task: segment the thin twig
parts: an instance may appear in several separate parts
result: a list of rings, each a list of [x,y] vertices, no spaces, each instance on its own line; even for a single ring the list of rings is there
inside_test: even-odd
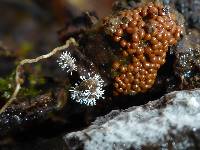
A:
[[[41,60],[46,59],[54,55],[59,51],[61,51],[69,47],[71,45],[69,44],[78,45],[75,40],[74,38],[69,38],[71,39],[67,40],[65,45],[58,47],[54,49],[49,53],[44,55],[42,55],[34,59],[25,59],[20,62],[16,69],[16,74],[15,78],[16,86],[14,91],[11,97],[8,101],[0,110],[0,114],[5,111],[12,102],[16,99],[17,95],[19,92],[21,88],[22,80],[20,76],[21,76],[21,71],[20,71],[22,66],[26,64],[30,64],[38,62]]]

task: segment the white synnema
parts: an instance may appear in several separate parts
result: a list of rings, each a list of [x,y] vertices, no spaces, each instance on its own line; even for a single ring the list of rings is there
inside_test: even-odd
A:
[[[75,71],[77,71],[77,67],[75,63],[76,59],[72,57],[70,53],[66,51],[67,52],[63,52],[60,57],[58,61],[57,61],[60,67],[64,70],[66,69],[66,71],[70,73],[72,76],[72,72]]]
[[[80,76],[81,80],[82,80],[80,84],[75,83],[75,87],[72,87],[70,91],[71,93],[71,98],[77,102],[81,103],[79,104],[84,104],[90,106],[96,105],[96,100],[99,100],[100,98],[104,98],[103,95],[104,94],[103,85],[104,81],[102,80],[101,76],[96,74],[93,76],[90,75],[90,73],[88,73],[88,77],[82,76]],[[82,90],[81,86],[85,86],[84,87]]]

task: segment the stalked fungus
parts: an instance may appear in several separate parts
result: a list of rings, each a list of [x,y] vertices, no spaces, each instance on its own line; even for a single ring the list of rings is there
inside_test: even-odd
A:
[[[100,98],[104,98],[103,95],[104,95],[103,84],[104,82],[100,75],[94,74],[96,75],[90,75],[92,74],[88,73],[88,77],[84,76],[80,76],[81,80],[82,80],[80,84],[75,83],[75,87],[73,87],[69,90],[71,93],[71,95],[72,99],[81,104],[84,104],[88,106],[92,106],[96,105],[96,100],[99,100]]]
[[[63,70],[66,69],[66,71],[70,73],[72,75],[73,70],[74,71],[77,71],[77,66],[75,64],[76,59],[72,57],[70,53],[67,51],[65,52],[63,52],[60,57],[57,61],[59,65]]]
[[[126,10],[122,11],[115,15],[113,15],[104,19],[104,26],[105,32],[111,36],[114,42],[118,43],[120,48],[114,52],[117,57],[113,62],[111,71],[113,75],[114,81],[114,95],[126,94],[135,94],[141,92],[141,93],[145,92],[152,87],[155,81],[159,68],[165,63],[166,59],[166,55],[169,46],[175,45],[180,38],[180,36],[182,33],[182,27],[177,23],[175,13],[170,12],[169,8],[157,3],[151,2],[145,5],[141,6],[134,9]]]

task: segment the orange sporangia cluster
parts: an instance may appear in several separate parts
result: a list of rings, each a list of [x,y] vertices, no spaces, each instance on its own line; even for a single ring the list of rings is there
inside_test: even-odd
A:
[[[175,14],[170,12],[168,8],[160,4],[155,4],[151,2],[143,6],[140,6],[134,9],[130,10],[126,10],[122,11],[113,18],[106,17],[104,21],[104,25],[108,27],[112,33],[112,37],[115,42],[119,43],[120,47],[120,51],[116,52],[118,58],[113,62],[112,67],[112,73],[116,75],[114,75],[114,95],[125,94],[133,94],[141,92],[145,92],[152,87],[155,81],[157,74],[159,68],[165,63],[166,55],[169,46],[175,45],[180,38],[182,31],[181,26],[178,25]],[[108,26],[111,24],[113,26]]]

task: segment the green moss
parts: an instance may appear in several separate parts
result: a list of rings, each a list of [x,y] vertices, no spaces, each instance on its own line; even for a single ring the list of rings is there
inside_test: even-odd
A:
[[[23,89],[22,87],[19,93],[20,98],[21,97],[25,97],[30,98],[34,97],[40,94],[41,92],[41,90],[38,90],[35,88],[34,87],[26,88],[23,87]]]
[[[13,80],[14,78],[13,74],[12,74],[6,78],[0,78],[0,98],[5,99],[11,98],[10,97],[13,91],[14,87],[13,81],[15,80]]]
[[[34,75],[30,75],[28,78],[30,86],[32,87],[36,85],[43,85],[47,82],[46,81],[43,77],[35,77]]]
[[[41,86],[46,84],[46,80],[42,77],[39,76],[37,77],[33,75],[29,75],[28,78],[28,86],[24,87],[22,87],[19,93],[19,96],[31,98],[36,96],[40,94],[41,94],[42,90],[41,90],[35,87],[40,86]]]
[[[8,85],[10,84],[8,80],[1,78],[0,79],[0,91],[4,91],[8,89],[9,86]]]
[[[35,77],[32,75],[31,74],[28,78],[28,86],[24,87],[22,84],[22,87],[19,92],[18,96],[21,97],[27,97],[29,98],[34,97],[38,95],[42,92],[40,89],[36,88],[37,85],[41,86],[46,84],[46,80],[44,78],[40,77]],[[13,72],[11,75],[5,78],[0,78],[0,99],[5,99],[5,100],[10,98],[15,88],[15,75]]]

